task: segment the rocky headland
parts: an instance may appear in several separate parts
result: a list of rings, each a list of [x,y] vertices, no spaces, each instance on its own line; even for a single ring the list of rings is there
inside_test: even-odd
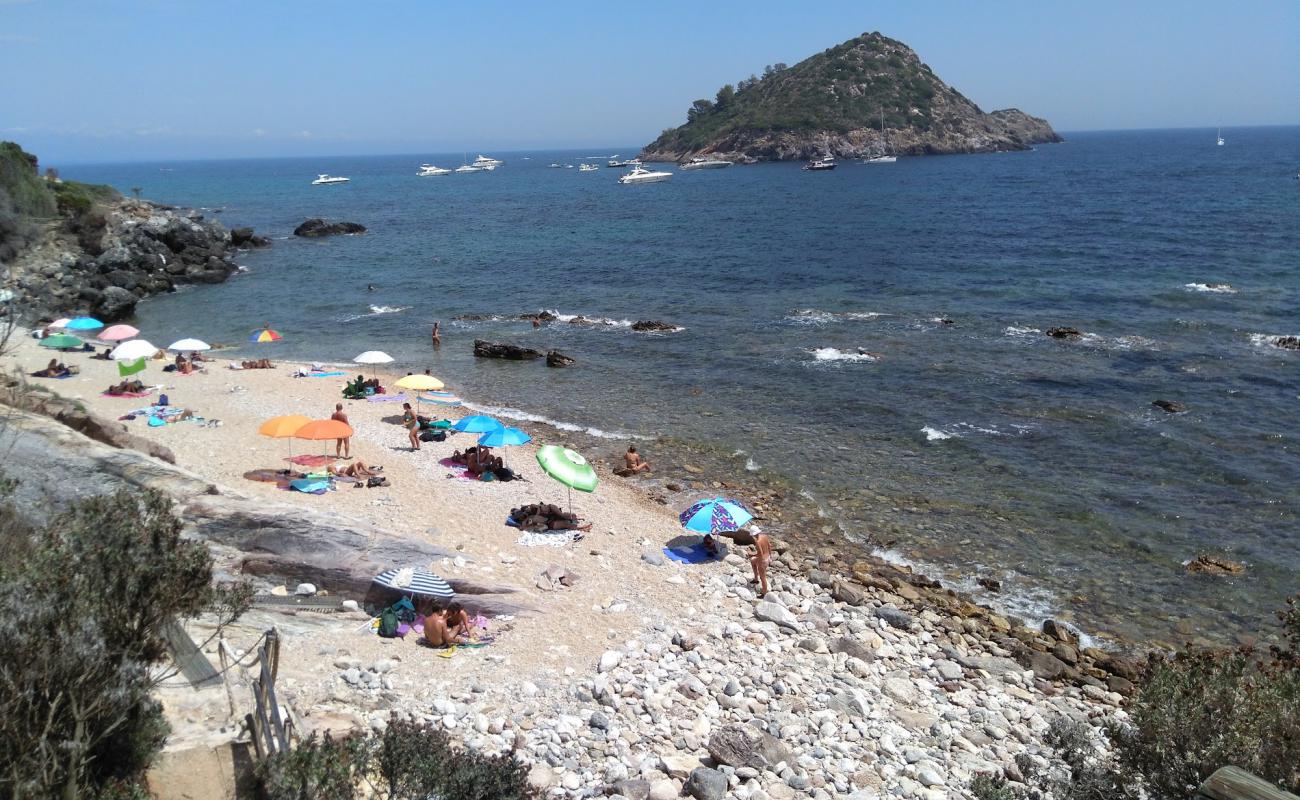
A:
[[[741,162],[809,159],[827,155],[851,159],[885,154],[902,155],[952,154],[1028,150],[1035,144],[1063,141],[1047,121],[1014,108],[987,112],[940,79],[907,45],[875,32],[859,36],[789,67],[779,64],[749,78],[723,87],[714,98],[694,101],[685,125],[670,129],[644,148],[640,158],[651,161],[682,161],[699,154]]]

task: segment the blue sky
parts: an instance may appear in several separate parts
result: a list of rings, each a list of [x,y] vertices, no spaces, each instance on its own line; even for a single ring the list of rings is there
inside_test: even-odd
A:
[[[1297,0],[1013,2],[831,0],[815,3],[662,0],[654,4],[401,0],[277,0],[206,2],[187,0],[0,0],[0,137],[16,140],[49,162],[330,154],[449,152],[645,144],[665,128],[682,123],[689,103],[774,62],[794,62],[865,31],[877,30],[911,45],[937,74],[987,110],[1012,106],[1047,118],[1059,131],[1300,123],[1300,4]]]

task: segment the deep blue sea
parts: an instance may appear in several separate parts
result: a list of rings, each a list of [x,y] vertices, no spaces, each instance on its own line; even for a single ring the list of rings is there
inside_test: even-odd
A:
[[[142,303],[136,323],[156,342],[187,336],[238,344],[263,321],[285,334],[283,343],[246,347],[276,358],[348,360],[364,349],[387,350],[403,369],[430,368],[471,401],[526,420],[551,419],[595,455],[615,456],[634,434],[662,477],[687,460],[722,473],[782,482],[812,510],[804,534],[877,542],[967,588],[977,574],[1003,579],[1005,594],[988,598],[1032,618],[1054,613],[1098,634],[1172,641],[1194,635],[1217,639],[1271,628],[1273,612],[1300,589],[1300,355],[1270,347],[1261,335],[1300,335],[1300,128],[1225,129],[1226,147],[1215,147],[1213,130],[1084,133],[1025,153],[899,159],[893,166],[843,163],[835,172],[805,173],[794,163],[677,173],[668,183],[620,187],[604,159],[633,145],[594,151],[492,153],[507,162],[494,172],[416,178],[420,162],[458,167],[466,154],[69,166],[64,176],[142,190],[145,198],[196,207],[274,238],[274,246],[240,256],[248,271],[222,286],[193,288]],[[575,368],[476,360],[469,354],[474,337],[559,349],[579,360]],[[1182,562],[1203,551],[1246,563],[1245,578],[1214,579],[1184,575]],[[290,231],[313,215],[365,224],[363,235],[300,241]],[[597,325],[454,320],[458,314],[515,315],[544,309],[608,321]],[[673,334],[634,333],[627,322],[658,319],[683,327]],[[1061,342],[1042,333],[1055,325],[1078,328],[1082,338]],[[598,155],[599,172],[548,168],[550,162],[576,164]],[[312,186],[319,171],[352,178],[347,185]],[[1172,415],[1151,406],[1159,398],[1183,403],[1189,411]],[[444,323],[443,346],[430,348],[433,321]]]

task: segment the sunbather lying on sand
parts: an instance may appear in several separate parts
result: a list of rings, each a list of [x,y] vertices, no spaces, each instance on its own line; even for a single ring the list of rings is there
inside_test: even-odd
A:
[[[580,519],[574,514],[567,512],[552,504],[529,504],[516,509],[512,509],[510,515],[523,531],[544,532],[548,530],[573,530],[584,531],[592,529],[591,523],[582,524]]]
[[[333,465],[327,467],[328,473],[332,475],[359,478],[367,478],[378,475],[382,472],[382,466],[369,467],[359,460],[341,468]]]
[[[166,423],[173,423],[193,418],[195,413],[191,410],[186,408],[169,412],[160,416]]]
[[[263,358],[264,359],[244,361],[240,362],[240,367],[243,369],[272,369],[273,366],[270,360]]]
[[[145,388],[143,383],[139,380],[125,380],[117,384],[112,385],[106,390],[106,394],[113,395],[138,394],[143,392]]]
[[[106,347],[100,352],[92,356],[93,359],[102,360],[111,360],[111,355],[112,347]]]
[[[46,368],[32,374],[38,377],[58,378],[70,374],[67,366],[55,359],[51,359]]]

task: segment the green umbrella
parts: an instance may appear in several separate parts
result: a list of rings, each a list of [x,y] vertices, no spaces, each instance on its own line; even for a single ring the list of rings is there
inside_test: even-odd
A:
[[[536,455],[537,460],[546,473],[569,488],[587,492],[594,492],[598,482],[596,473],[583,456],[575,451],[555,445],[547,445],[539,448]],[[571,511],[571,492],[569,492],[569,503]]]
[[[40,340],[40,346],[53,349],[77,348],[80,349],[83,345],[82,339],[68,334],[53,334]]]

